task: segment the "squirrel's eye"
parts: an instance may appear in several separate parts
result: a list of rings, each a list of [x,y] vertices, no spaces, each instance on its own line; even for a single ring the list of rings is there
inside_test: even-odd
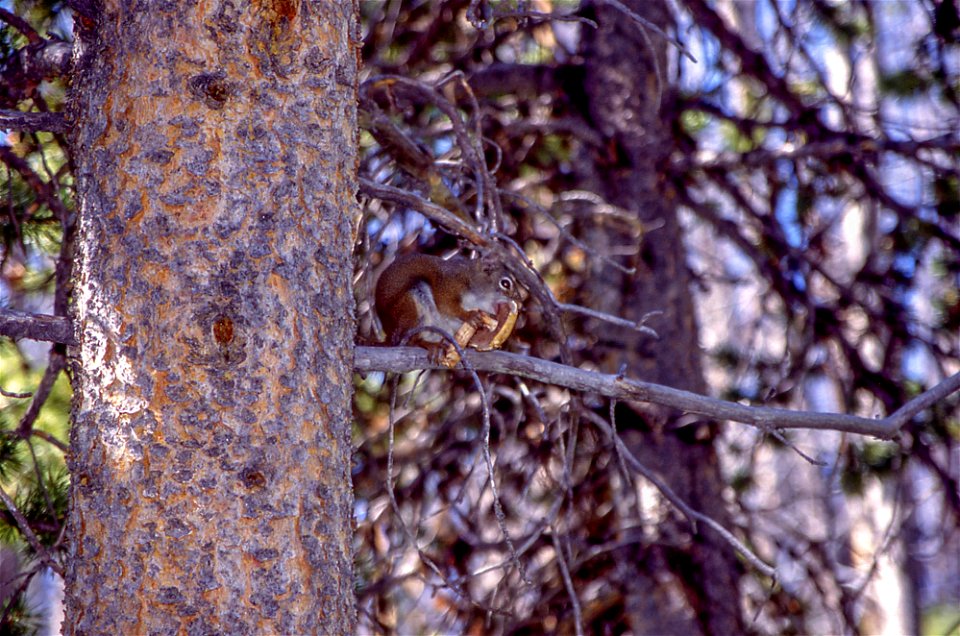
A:
[[[507,291],[511,291],[513,287],[513,282],[509,277],[504,277],[499,280],[499,285],[503,290]]]

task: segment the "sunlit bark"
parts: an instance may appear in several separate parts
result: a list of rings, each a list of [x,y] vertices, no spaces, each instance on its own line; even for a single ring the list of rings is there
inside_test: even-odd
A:
[[[67,631],[75,634],[250,633],[351,633],[353,622],[349,413],[354,335],[350,256],[355,200],[356,104],[355,5],[348,2],[138,3],[106,2],[94,24],[82,20],[83,65],[75,89],[73,150],[80,202],[74,319],[80,344],[74,366],[75,398],[70,461],[73,479],[66,619]]]

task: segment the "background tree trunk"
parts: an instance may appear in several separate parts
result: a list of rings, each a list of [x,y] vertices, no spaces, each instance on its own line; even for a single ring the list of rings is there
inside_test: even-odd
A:
[[[598,30],[584,29],[584,94],[586,114],[605,139],[604,152],[583,153],[578,162],[580,187],[599,194],[602,199],[631,212],[651,231],[641,243],[633,276],[622,274],[597,261],[581,304],[637,321],[649,312],[661,311],[663,315],[648,322],[661,336],[657,340],[645,333],[589,327],[586,333],[611,334],[597,342],[592,352],[605,371],[615,373],[625,364],[627,375],[699,393],[706,393],[685,248],[677,213],[676,198],[659,177],[661,164],[673,153],[674,136],[659,107],[670,98],[667,74],[667,42],[611,5],[596,6]],[[631,569],[624,581],[627,610],[636,633],[689,633],[695,629],[691,617],[705,634],[743,633],[739,596],[740,566],[731,551],[705,526],[689,538],[689,545],[677,546],[677,540],[685,531],[663,527],[664,546],[638,547],[634,562],[642,572]],[[728,528],[733,526],[722,497],[724,484],[713,442],[717,432],[715,423],[680,421],[680,413],[658,408],[640,408],[621,404],[617,410],[618,427],[638,458],[661,475],[683,500]],[[608,224],[586,227],[584,236],[602,253],[631,243],[631,232],[619,232]],[[636,0],[623,2],[636,14],[670,32],[669,13],[661,2]],[[672,591],[682,590],[692,614],[665,599]]]
[[[354,619],[351,543],[350,406],[354,328],[350,254],[355,213],[356,101],[356,3],[135,3],[110,0],[82,33],[83,63],[75,83],[73,150],[79,193],[78,266],[74,311],[80,345],[73,365],[75,396],[70,465],[73,476],[66,620],[71,634],[215,633],[351,633]]]

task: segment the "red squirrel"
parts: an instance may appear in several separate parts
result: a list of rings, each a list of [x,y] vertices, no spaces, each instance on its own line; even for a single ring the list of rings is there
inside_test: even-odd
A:
[[[481,350],[498,348],[509,334],[527,292],[501,262],[488,256],[473,260],[460,256],[445,260],[437,256],[415,253],[398,257],[380,276],[375,291],[376,310],[386,334],[388,344],[398,345],[405,334],[416,327],[429,326],[441,329],[458,340],[459,344]],[[459,360],[455,347],[435,332],[425,331],[414,337],[413,343],[429,350],[433,361],[452,368]]]

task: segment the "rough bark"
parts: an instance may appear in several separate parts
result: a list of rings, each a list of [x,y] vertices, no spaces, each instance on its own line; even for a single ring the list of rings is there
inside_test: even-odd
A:
[[[584,305],[637,321],[649,311],[663,311],[663,318],[647,323],[659,332],[659,340],[628,329],[598,340],[592,352],[605,371],[616,373],[623,363],[631,376],[699,393],[705,392],[696,321],[675,197],[659,177],[661,164],[673,153],[673,137],[658,108],[658,91],[668,100],[666,41],[606,2],[596,5],[599,30],[585,29],[585,66],[584,95],[586,114],[607,141],[605,151],[585,150],[578,162],[583,187],[599,193],[606,201],[636,213],[647,227],[657,227],[643,240],[635,263],[637,275],[626,276],[597,263]],[[701,528],[687,547],[655,549],[637,555],[640,572],[624,581],[633,630],[639,633],[694,632],[726,634],[743,633],[738,582],[741,571],[734,554],[708,529]],[[620,407],[616,424],[647,466],[659,472],[680,497],[697,510],[732,528],[722,495],[724,485],[713,444],[716,428],[709,423],[680,422],[681,412],[664,409],[633,409]],[[596,223],[583,234],[601,251],[629,243],[629,235]],[[662,1],[636,0],[623,3],[637,14],[668,31],[668,13]],[[676,604],[664,600],[673,586],[682,590],[691,612],[676,611]],[[662,529],[665,536],[681,534],[682,525]],[[590,330],[596,333],[610,333],[603,328]],[[671,580],[664,571],[674,572]]]
[[[77,276],[73,311],[79,342],[73,366],[75,393],[70,464],[73,476],[66,606],[68,634],[266,634],[351,633],[354,619],[351,543],[350,416],[354,330],[350,256],[355,208],[356,3],[336,1],[317,3],[292,1],[184,3],[107,1],[80,21],[82,54],[74,89],[72,148],[79,196]]]

